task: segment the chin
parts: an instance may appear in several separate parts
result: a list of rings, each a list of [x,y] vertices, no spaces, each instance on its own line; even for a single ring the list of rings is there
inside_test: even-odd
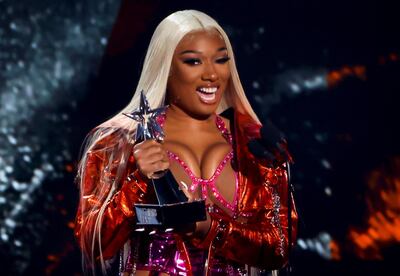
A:
[[[193,108],[187,109],[187,114],[188,114],[192,117],[200,120],[204,120],[215,114],[218,106],[218,104],[208,105],[201,104],[203,105],[201,106],[196,106],[196,108]]]
[[[197,113],[202,116],[207,117],[211,116],[216,113],[219,103],[215,103],[217,104],[208,105],[204,105],[200,108],[199,108]]]

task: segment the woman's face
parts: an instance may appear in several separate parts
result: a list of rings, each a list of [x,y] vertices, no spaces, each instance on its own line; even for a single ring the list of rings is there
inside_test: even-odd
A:
[[[167,86],[167,99],[172,108],[177,108],[189,115],[194,117],[201,118],[207,117],[215,112],[220,102],[222,96],[227,86],[230,77],[229,58],[225,43],[221,35],[215,30],[204,30],[191,32],[184,36],[177,46],[173,56],[170,74]]]

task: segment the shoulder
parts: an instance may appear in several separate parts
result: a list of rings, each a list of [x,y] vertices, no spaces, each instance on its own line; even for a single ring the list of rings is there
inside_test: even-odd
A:
[[[133,135],[129,130],[124,128],[112,126],[113,127],[97,127],[90,131],[85,139],[85,143],[87,146],[88,152],[95,152],[111,150],[117,148],[127,145],[131,142]]]
[[[253,119],[250,115],[242,113],[237,110],[233,108],[229,108],[220,114],[226,124],[228,128],[232,130],[232,125],[236,128],[239,133],[243,135],[249,139],[255,138],[259,138],[261,125]]]

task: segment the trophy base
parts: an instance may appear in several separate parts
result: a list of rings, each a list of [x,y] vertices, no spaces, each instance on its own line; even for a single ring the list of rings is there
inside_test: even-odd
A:
[[[200,201],[185,202],[157,205],[159,204],[134,204],[136,214],[137,226],[149,226],[174,227],[172,226],[194,223],[198,221],[203,221],[207,219],[205,204],[205,200],[198,200]]]

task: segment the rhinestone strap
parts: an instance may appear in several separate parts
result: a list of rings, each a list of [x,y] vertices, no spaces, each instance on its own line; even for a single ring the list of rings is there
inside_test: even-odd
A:
[[[192,184],[189,189],[190,192],[194,192],[200,184],[201,186],[202,198],[205,199],[207,198],[207,187],[209,187],[214,197],[225,207],[235,213],[236,213],[237,209],[238,199],[238,177],[237,172],[234,172],[235,176],[235,193],[233,203],[227,202],[218,190],[216,186],[216,180],[221,173],[226,164],[233,159],[234,153],[232,149],[224,158],[220,163],[215,171],[212,176],[208,179],[204,179],[196,176],[183,160],[179,156],[172,152],[167,151],[169,158],[178,162],[182,167],[187,174],[192,180]],[[232,145],[233,142],[231,134],[227,128],[223,119],[219,116],[215,114],[215,122],[218,129],[221,133],[224,138]],[[163,128],[165,123],[166,117],[165,113],[157,117],[156,119],[159,125]]]
[[[279,236],[279,244],[277,249],[279,254],[283,257],[284,257],[284,235],[282,229],[279,213],[280,213],[281,202],[280,201],[280,197],[276,189],[276,187],[272,187],[273,191],[272,192],[273,208],[273,212],[272,223],[277,227]]]
[[[236,191],[233,202],[232,204],[225,200],[225,199],[218,190],[216,186],[216,180],[221,173],[223,169],[226,165],[228,161],[232,160],[233,156],[233,150],[231,150],[220,163],[214,173],[209,179],[205,179],[195,176],[191,169],[188,166],[179,156],[172,152],[167,151],[169,158],[174,160],[179,163],[187,174],[191,179],[192,183],[189,189],[190,192],[194,192],[200,184],[201,186],[202,196],[203,200],[207,198],[207,187],[209,187],[214,197],[225,207],[234,212],[236,211],[237,201],[237,193]],[[237,192],[238,186],[238,180],[237,173],[235,172],[235,186]]]

